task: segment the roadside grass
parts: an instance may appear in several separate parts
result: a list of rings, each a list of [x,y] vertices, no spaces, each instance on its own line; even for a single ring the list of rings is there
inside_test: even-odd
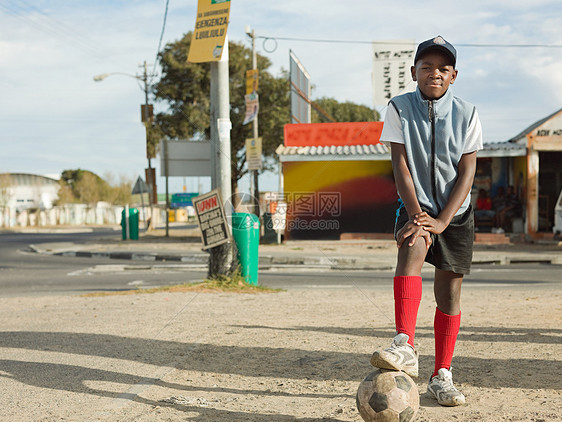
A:
[[[283,289],[274,289],[262,286],[257,286],[248,284],[240,273],[237,272],[230,276],[222,275],[215,278],[210,278],[197,283],[186,283],[174,285],[143,289],[144,288],[137,288],[129,290],[106,292],[95,292],[83,294],[80,297],[98,297],[124,295],[151,294],[164,292],[169,293],[194,292],[200,292],[215,293],[222,292],[248,294],[269,293],[276,293],[284,291]]]

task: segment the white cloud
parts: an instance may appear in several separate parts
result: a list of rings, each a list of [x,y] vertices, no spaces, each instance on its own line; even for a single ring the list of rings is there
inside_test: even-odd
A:
[[[13,16],[8,13],[0,13],[0,84],[3,100],[0,104],[0,130],[2,134],[3,153],[0,157],[0,171],[27,171],[57,173],[68,167],[83,167],[103,174],[109,170],[135,177],[146,167],[144,129],[140,121],[139,105],[144,101],[144,95],[134,79],[115,75],[98,84],[91,81],[94,75],[109,72],[137,73],[143,60],[153,63],[160,34],[165,2],[141,0],[133,2],[40,1],[32,2],[49,16]],[[366,1],[347,2],[323,0],[272,2],[237,0],[232,4],[229,38],[249,44],[243,26],[250,24],[259,36],[348,40],[382,40],[412,38],[419,42],[439,33],[456,44],[487,43],[562,44],[562,6],[559,1],[483,1],[443,3],[407,0],[399,3]],[[504,48],[483,48],[458,46],[460,77],[454,88],[456,94],[478,105],[488,140],[505,140],[530,124],[559,108],[562,100],[562,49]],[[288,68],[288,50],[293,49],[311,74],[316,96],[324,96],[371,105],[371,46],[367,44],[336,44],[278,40],[276,51],[267,53],[260,38],[257,43],[258,52],[272,59],[274,72]],[[170,6],[164,43],[178,39],[194,27],[196,2],[172,2]],[[271,175],[270,188],[276,186],[277,178]]]

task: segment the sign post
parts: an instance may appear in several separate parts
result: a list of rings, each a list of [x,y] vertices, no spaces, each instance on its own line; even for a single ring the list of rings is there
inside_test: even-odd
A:
[[[211,101],[210,120],[211,150],[212,187],[215,191],[216,198],[220,199],[221,203],[231,203],[231,152],[230,132],[229,69],[228,39],[227,34],[230,10],[230,0],[198,0],[197,18],[188,56],[188,62],[196,63],[211,62]],[[210,253],[208,277],[229,274],[232,268],[233,248],[229,243],[228,226],[225,222],[225,231],[209,233],[210,238],[216,240],[220,238],[220,242],[212,242],[206,246]],[[226,223],[231,216],[232,212],[231,207],[223,209],[221,204],[222,214]]]
[[[141,200],[141,209],[142,209],[145,222],[145,227],[147,231],[148,229],[148,219],[146,216],[146,212],[144,204],[144,198],[143,200],[144,193],[150,193],[150,190],[148,185],[144,182],[140,176],[139,176],[133,188],[131,193],[134,195],[139,193]],[[150,195],[149,197],[149,203],[150,201]]]
[[[252,40],[252,72],[247,74],[246,90],[247,94],[245,97],[246,103],[246,114],[244,124],[253,121],[253,139],[258,140],[258,119],[259,107],[258,84],[259,72],[257,64],[256,39],[255,30],[251,30],[248,26],[246,29],[246,33]],[[251,193],[254,199],[254,212],[259,219],[260,215],[259,200],[259,185],[258,170],[255,169],[251,171],[253,176],[253,182],[251,185]],[[253,79],[251,86],[252,92],[248,93],[249,88],[248,83],[248,78]]]

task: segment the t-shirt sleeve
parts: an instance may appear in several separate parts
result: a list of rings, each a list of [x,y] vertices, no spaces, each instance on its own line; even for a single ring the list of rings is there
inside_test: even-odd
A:
[[[463,154],[469,153],[483,149],[482,133],[482,129],[478,114],[476,110],[475,110],[469,125],[467,132]],[[383,131],[384,133],[384,126]]]
[[[380,141],[388,147],[390,147],[391,142],[397,143],[404,144],[404,138],[402,125],[400,117],[395,107],[391,104],[389,104],[386,112],[382,131]]]

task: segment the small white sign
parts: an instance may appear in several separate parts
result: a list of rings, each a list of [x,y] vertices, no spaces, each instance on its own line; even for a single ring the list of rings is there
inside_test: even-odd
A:
[[[192,199],[201,233],[203,244],[203,249],[210,249],[228,242],[230,238],[230,233],[222,202],[218,190],[216,189],[208,193]]]
[[[262,170],[262,138],[260,137],[256,139],[252,138],[246,140],[246,159],[248,170]]]
[[[386,106],[392,97],[415,90],[416,84],[412,79],[410,69],[413,64],[416,46],[414,40],[396,40],[383,43],[373,43],[373,65],[372,80],[374,104],[375,107]]]
[[[224,119],[218,118],[217,121],[218,130],[219,138],[221,141],[230,139],[230,132],[232,128],[232,124],[230,120],[228,119]]]

